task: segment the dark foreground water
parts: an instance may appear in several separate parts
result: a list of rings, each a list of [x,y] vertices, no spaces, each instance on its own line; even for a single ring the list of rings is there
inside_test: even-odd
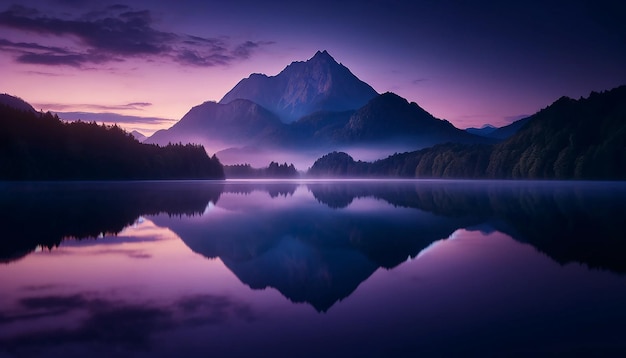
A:
[[[407,181],[401,182],[201,182],[69,183],[0,184],[0,357],[191,357],[355,357],[596,355],[626,355],[626,183]]]

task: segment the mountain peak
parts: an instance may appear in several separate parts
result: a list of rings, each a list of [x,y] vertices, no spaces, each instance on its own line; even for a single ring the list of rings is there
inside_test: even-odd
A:
[[[336,62],[334,58],[325,50],[321,51],[318,50],[315,54],[309,61],[312,61],[319,60]]]
[[[223,97],[220,103],[225,104],[237,99],[247,99],[260,105],[277,115],[284,122],[292,122],[304,116],[320,111],[339,111],[354,110],[360,108],[379,94],[370,86],[356,77],[348,68],[338,63],[327,51],[317,51],[313,57],[306,61],[294,61],[276,76],[268,76],[254,75],[242,80],[230,91]]]

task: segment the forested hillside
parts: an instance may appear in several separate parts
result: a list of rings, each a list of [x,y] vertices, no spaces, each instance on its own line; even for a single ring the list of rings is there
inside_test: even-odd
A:
[[[224,177],[222,165],[215,156],[209,157],[202,146],[174,144],[163,147],[139,143],[133,136],[116,126],[108,126],[82,122],[64,123],[56,115],[26,111],[0,105],[0,179],[5,180],[114,180],[137,179],[220,179]]]
[[[592,92],[589,98],[576,100],[564,97],[532,116],[517,133],[502,143],[491,145],[447,143],[418,151],[394,155],[372,163],[356,162],[348,154],[333,152],[317,160],[308,173],[314,176],[340,176],[359,177],[363,176],[386,177],[451,178],[534,179],[571,179],[626,180],[626,85],[601,93]]]

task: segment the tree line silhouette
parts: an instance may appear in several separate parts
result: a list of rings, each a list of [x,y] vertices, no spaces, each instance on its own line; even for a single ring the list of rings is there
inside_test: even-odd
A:
[[[209,157],[202,146],[191,144],[172,144],[162,147],[156,145],[142,144],[118,126],[99,125],[94,122],[89,123],[80,121],[69,123],[62,122],[57,115],[18,110],[7,106],[0,105],[0,179],[5,180],[131,180],[154,179],[224,179],[223,167],[216,156]]]
[[[296,178],[300,176],[294,165],[285,163],[281,164],[272,161],[267,168],[254,168],[249,164],[242,164],[228,165],[224,166],[225,174],[227,178]]]

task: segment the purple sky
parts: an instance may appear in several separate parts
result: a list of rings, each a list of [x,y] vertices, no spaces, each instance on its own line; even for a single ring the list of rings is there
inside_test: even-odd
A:
[[[626,83],[626,6],[623,1],[526,1],[513,3],[500,1],[296,1],[287,2],[269,1],[161,1],[23,0],[19,2],[0,0],[0,91],[22,97],[39,109],[63,112],[109,112],[132,116],[179,119],[193,106],[208,100],[218,100],[241,79],[254,72],[275,75],[292,61],[309,59],[318,50],[326,50],[379,92],[392,91],[420,105],[437,117],[447,119],[462,128],[490,123],[499,126],[541,109],[563,95],[576,98]],[[126,118],[120,125],[148,133],[172,125],[171,121],[131,121]]]

